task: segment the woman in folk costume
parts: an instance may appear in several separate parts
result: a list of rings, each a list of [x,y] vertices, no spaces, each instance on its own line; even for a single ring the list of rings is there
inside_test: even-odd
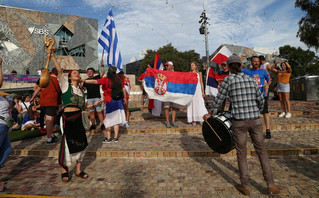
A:
[[[105,110],[104,111],[105,117],[103,122],[105,126],[106,130],[103,131],[105,138],[103,139],[103,143],[118,142],[119,140],[119,126],[126,123],[126,119],[124,110],[124,106],[127,102],[126,97],[126,92],[123,84],[122,83],[120,78],[116,74],[117,68],[114,66],[110,66],[108,70],[107,77],[95,80],[85,80],[85,83],[90,84],[97,84],[102,85],[102,89],[104,93]],[[114,138],[111,137],[111,127],[115,128],[114,129]]]
[[[191,72],[196,73],[197,75],[198,81],[193,99],[187,106],[187,115],[188,123],[192,123],[193,126],[196,126],[196,122],[200,122],[200,123],[204,121],[203,119],[203,115],[207,114],[207,110],[205,106],[204,99],[205,96],[203,82],[202,77],[202,73],[198,71],[198,65],[195,63],[197,62],[192,62],[191,65]]]
[[[75,70],[71,70],[68,74],[63,74],[61,68],[54,55],[52,51],[48,50],[48,53],[51,53],[52,60],[54,65],[58,72],[58,78],[62,93],[63,111],[60,122],[61,129],[62,135],[62,140],[59,155],[59,163],[62,167],[61,172],[62,181],[66,182],[70,181],[68,172],[70,168],[67,168],[76,162],[76,176],[84,179],[88,178],[88,174],[81,170],[81,164],[85,154],[86,149],[88,144],[85,130],[82,121],[82,111],[85,107],[85,95],[83,90],[80,86],[81,80],[79,71]],[[86,107],[87,109],[99,103],[99,100],[95,103]]]

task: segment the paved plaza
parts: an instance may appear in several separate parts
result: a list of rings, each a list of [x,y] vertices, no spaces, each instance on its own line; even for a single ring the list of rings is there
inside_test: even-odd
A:
[[[234,187],[239,181],[236,154],[235,150],[223,155],[215,153],[208,147],[201,133],[201,126],[194,127],[187,123],[185,110],[181,109],[178,113],[178,128],[166,129],[163,123],[164,117],[155,118],[145,111],[132,112],[132,120],[129,129],[121,129],[120,142],[107,144],[102,143],[103,134],[99,130],[87,133],[89,144],[83,166],[89,175],[89,179],[80,179],[74,175],[74,169],[71,170],[72,180],[67,183],[62,182],[57,161],[59,143],[46,145],[44,136],[20,141],[12,142],[13,152],[4,167],[0,168],[0,181],[6,181],[5,190],[0,193],[0,197],[132,197],[243,197]],[[272,139],[265,141],[271,160],[275,181],[281,192],[277,197],[319,197],[319,102],[292,102],[293,117],[289,119],[276,118],[280,110],[279,101],[270,101],[272,133]],[[248,137],[248,156],[250,180],[251,197],[268,197],[259,162],[251,142]]]

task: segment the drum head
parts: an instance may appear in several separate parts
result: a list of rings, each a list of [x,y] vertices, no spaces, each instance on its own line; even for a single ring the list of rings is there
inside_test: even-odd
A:
[[[216,117],[211,117],[206,121],[210,124],[209,125],[205,122],[203,123],[202,130],[203,135],[206,142],[211,149],[218,153],[223,154],[227,153],[232,150],[233,150],[235,146],[234,147],[233,135],[231,129],[222,121]],[[213,127],[214,131],[212,129]],[[215,130],[216,134],[214,132]],[[217,136],[218,134],[219,138]]]

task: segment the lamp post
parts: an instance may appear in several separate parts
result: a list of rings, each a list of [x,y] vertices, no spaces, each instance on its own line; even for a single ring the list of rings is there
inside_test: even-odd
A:
[[[208,32],[209,34],[207,26],[209,24],[208,20],[210,19],[206,16],[206,10],[203,10],[202,14],[201,12],[200,18],[201,18],[199,22],[201,25],[201,27],[199,29],[200,34],[204,34],[205,36],[205,41],[206,55],[207,59],[206,62],[209,67],[209,56],[208,39]]]

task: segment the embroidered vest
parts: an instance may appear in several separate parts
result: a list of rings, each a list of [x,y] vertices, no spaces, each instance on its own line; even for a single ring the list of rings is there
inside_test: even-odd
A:
[[[68,90],[64,93],[62,95],[62,99],[63,105],[64,107],[69,106],[73,106],[78,107],[82,109],[84,107],[85,103],[84,93],[83,89],[81,89],[83,96],[80,96],[73,93],[73,90],[71,85],[69,83]]]

